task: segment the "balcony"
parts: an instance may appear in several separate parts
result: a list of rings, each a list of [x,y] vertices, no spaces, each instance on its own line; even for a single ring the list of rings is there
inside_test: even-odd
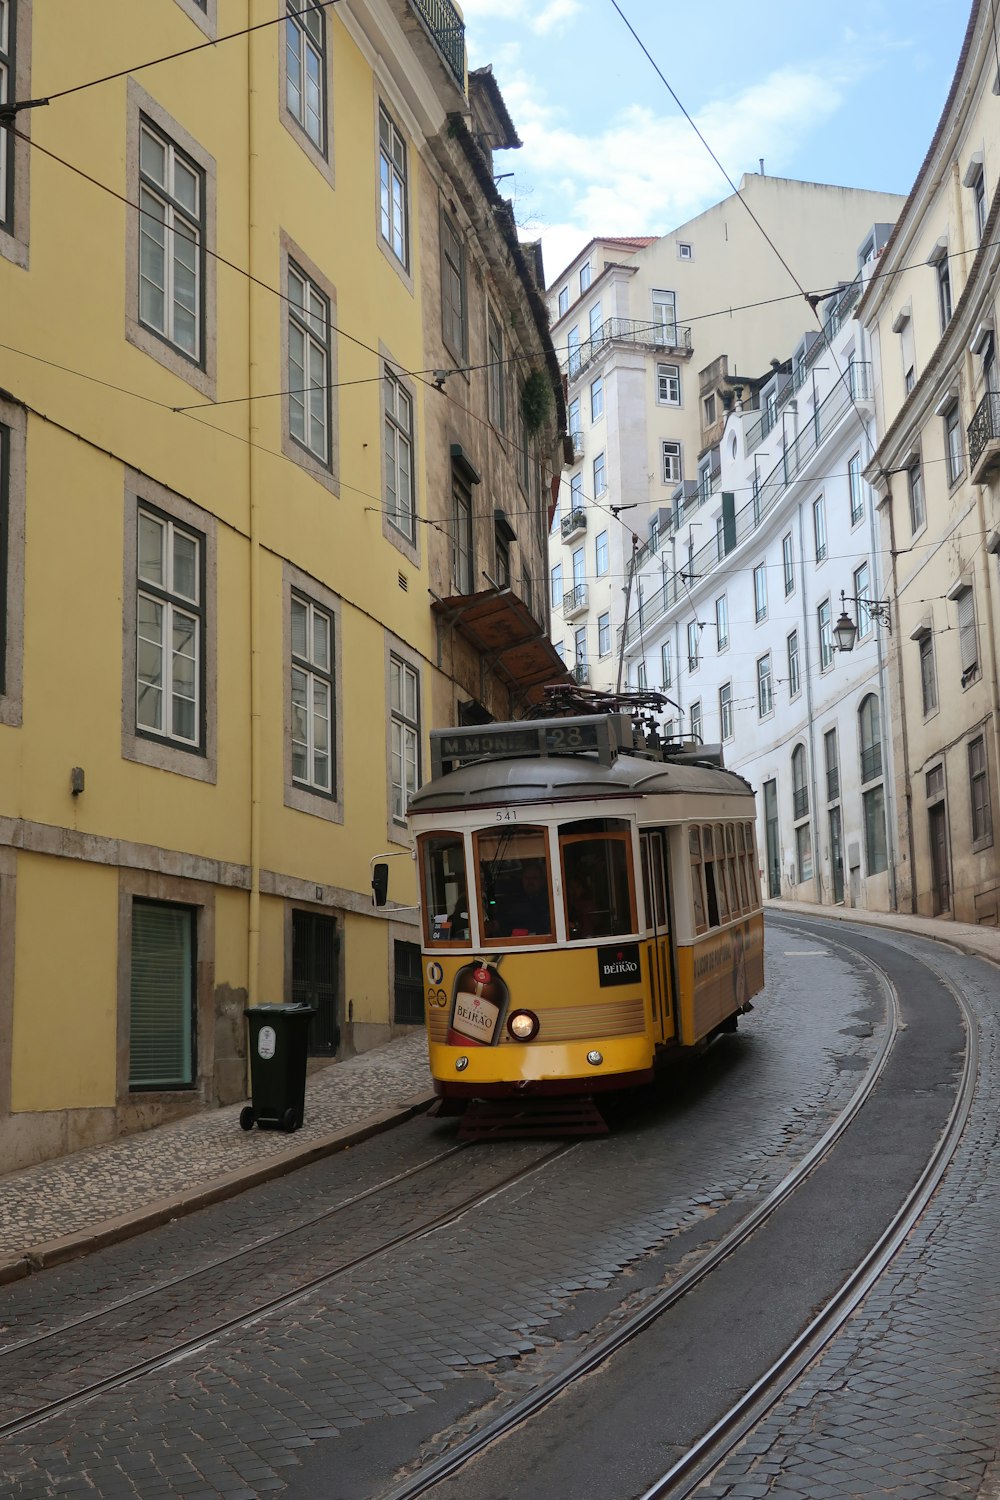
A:
[[[564,620],[568,621],[573,619],[585,612],[589,605],[589,589],[587,584],[578,584],[563,595],[562,610]]]
[[[411,7],[426,27],[463,92],[465,88],[465,27],[460,15],[450,0],[409,0]]]
[[[979,405],[967,430],[971,478],[973,483],[985,483],[989,475],[1000,466],[1000,394],[989,390]]]
[[[584,443],[582,431],[574,431],[569,434],[570,441],[572,446],[572,453],[574,462],[583,458],[584,454]]]
[[[641,322],[623,318],[612,318],[607,320],[584,341],[569,350],[562,367],[571,380],[577,378],[589,364],[611,344],[625,344],[682,356],[692,353],[691,328],[674,323]]]
[[[583,686],[588,686],[590,683],[590,669],[589,664],[582,662],[577,662],[572,669],[572,677],[577,684]]]
[[[585,533],[587,528],[587,518],[585,510],[577,508],[573,510],[562,519],[561,526],[561,538],[563,542],[568,542]]]

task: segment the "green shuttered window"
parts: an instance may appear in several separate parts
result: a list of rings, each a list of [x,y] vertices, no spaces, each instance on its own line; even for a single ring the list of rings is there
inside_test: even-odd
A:
[[[190,908],[136,900],[132,906],[132,922],[130,1018],[130,1062],[129,1085],[133,1090],[190,1088],[194,1083],[195,913]]]

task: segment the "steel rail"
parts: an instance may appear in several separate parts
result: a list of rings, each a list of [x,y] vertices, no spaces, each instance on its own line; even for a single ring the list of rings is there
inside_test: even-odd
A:
[[[299,1219],[291,1226],[271,1234],[265,1235],[240,1248],[202,1264],[191,1270],[160,1281],[93,1311],[70,1320],[46,1331],[7,1345],[0,1345],[0,1368],[4,1358],[51,1340],[123,1309],[133,1306],[249,1255],[255,1255],[263,1248],[300,1234],[304,1231],[369,1198],[409,1178],[420,1174],[467,1147],[464,1143],[450,1148],[384,1180],[306,1219]]]
[[[414,1500],[461,1469],[485,1448],[535,1416],[568,1387],[588,1375],[682,1299],[729,1257],[805,1180],[846,1131],[874,1089],[884,1069],[901,1024],[896,988],[881,966],[865,955],[863,960],[877,973],[887,994],[889,1017],[879,1048],[847,1105],[805,1156],[748,1216],[716,1244],[699,1262],[614,1331],[598,1341],[573,1364],[532,1391],[479,1430],[399,1484],[381,1494],[377,1500]],[[823,937],[833,947],[844,945]],[[856,949],[847,949],[853,957],[858,957]]]
[[[0,1425],[0,1442],[44,1423],[56,1415],[110,1390],[116,1389],[173,1364],[236,1329],[253,1325],[272,1313],[283,1310],[341,1276],[391,1251],[451,1224],[477,1206],[578,1148],[579,1141],[557,1147],[530,1164],[491,1184],[483,1191],[470,1195],[452,1208],[399,1234],[278,1296],[261,1303],[249,1311],[220,1322],[194,1337],[176,1342],[162,1351]]]
[[[947,976],[923,959],[953,996],[965,1026],[966,1046],[962,1075],[948,1122],[923,1172],[884,1233],[818,1315],[751,1389],[669,1470],[640,1496],[638,1500],[686,1500],[705,1480],[779,1400],[816,1357],[830,1344],[890,1263],[920,1217],[944,1176],[966,1125],[974,1098],[979,1062],[978,1027],[966,1001]],[[797,927],[815,933],[817,928]]]

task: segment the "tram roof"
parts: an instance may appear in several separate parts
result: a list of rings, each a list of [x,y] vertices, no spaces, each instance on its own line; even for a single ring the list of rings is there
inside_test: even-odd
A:
[[[603,765],[588,756],[547,756],[536,758],[489,759],[462,766],[423,785],[409,800],[410,813],[469,808],[500,803],[509,805],[655,795],[746,795],[752,792],[749,782],[734,772],[707,765],[654,760],[621,754],[611,765]]]

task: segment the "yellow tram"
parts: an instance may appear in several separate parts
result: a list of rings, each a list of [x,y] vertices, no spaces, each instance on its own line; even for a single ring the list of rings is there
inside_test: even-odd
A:
[[[423,971],[431,1069],[437,1093],[454,1108],[467,1101],[546,1095],[591,1097],[649,1081],[659,1058],[731,1029],[763,983],[763,930],[752,789],[743,778],[722,768],[721,753],[688,743],[637,752],[630,716],[605,713],[434,731],[432,738],[432,778],[411,798],[409,810],[420,876]]]

